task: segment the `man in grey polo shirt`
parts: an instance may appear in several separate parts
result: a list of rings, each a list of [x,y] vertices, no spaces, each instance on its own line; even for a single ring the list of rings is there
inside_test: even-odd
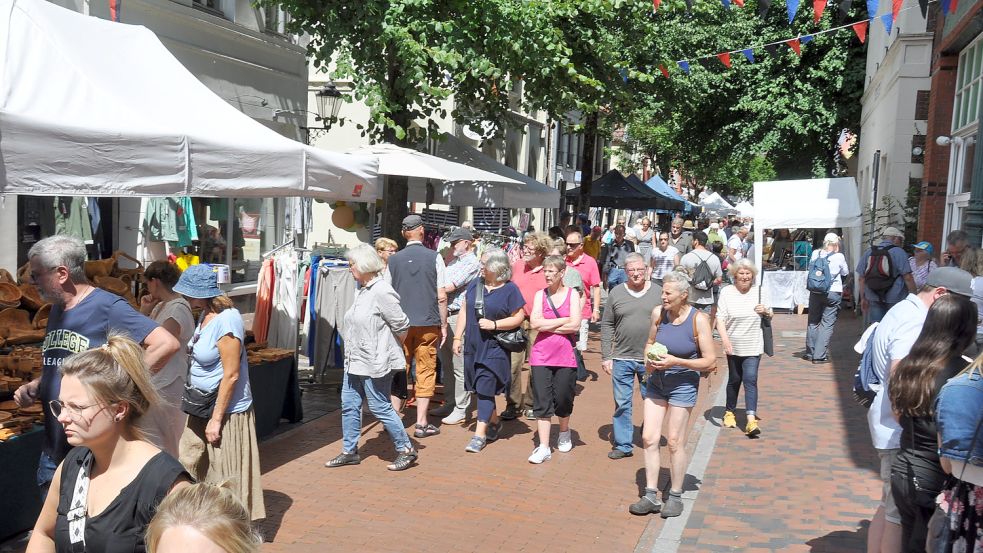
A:
[[[926,284],[915,294],[909,294],[890,309],[879,323],[867,348],[872,348],[873,368],[881,387],[877,392],[867,415],[873,445],[880,458],[880,475],[883,482],[882,499],[870,525],[868,533],[868,551],[901,551],[901,535],[900,516],[893,499],[891,488],[891,466],[900,449],[901,428],[893,413],[887,386],[891,372],[908,353],[919,335],[930,308],[938,298],[950,292],[972,298],[972,274],[954,267],[941,267],[930,273]]]
[[[445,238],[451,245],[451,261],[446,265],[444,290],[447,296],[447,321],[451,335],[456,327],[458,315],[468,284],[476,278],[480,271],[480,263],[472,251],[473,237],[470,232],[463,228],[457,228],[448,233]],[[466,419],[466,413],[471,401],[471,394],[464,389],[464,365],[463,356],[453,354],[453,340],[446,340],[439,351],[444,387],[445,405],[434,414],[445,415],[441,422],[445,424],[458,424]]]
[[[602,368],[612,379],[615,408],[612,427],[613,449],[607,456],[613,460],[632,456],[634,427],[632,421],[632,405],[635,381],[642,382],[645,375],[644,350],[651,324],[651,315],[656,306],[661,303],[661,293],[647,277],[647,267],[643,256],[637,253],[629,253],[624,264],[628,279],[624,284],[613,287],[609,292],[600,323],[601,339]]]

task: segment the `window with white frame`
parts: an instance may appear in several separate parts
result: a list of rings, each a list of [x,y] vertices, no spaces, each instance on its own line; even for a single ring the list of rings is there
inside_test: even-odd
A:
[[[945,234],[964,225],[970,193],[981,102],[983,99],[983,34],[960,52],[957,73],[950,148],[950,158],[944,229]]]
[[[268,32],[283,35],[287,35],[286,25],[289,20],[289,14],[285,11],[281,5],[276,5],[264,4],[263,8],[264,18],[264,30]]]

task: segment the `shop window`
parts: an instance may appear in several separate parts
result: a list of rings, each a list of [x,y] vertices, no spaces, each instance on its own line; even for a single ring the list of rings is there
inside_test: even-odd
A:
[[[267,32],[282,35],[286,35],[286,25],[289,20],[289,14],[279,5],[271,5],[267,4],[263,6],[264,20],[264,30]]]
[[[959,189],[955,192],[960,193],[969,193],[971,190],[973,169],[975,150],[975,140],[970,139],[965,142],[963,146],[963,150],[964,154],[961,166],[961,176]]]
[[[198,198],[192,200],[198,228],[199,243],[198,254],[202,262],[230,265],[232,283],[256,282],[263,254],[277,245],[276,216],[279,200],[268,198]]]

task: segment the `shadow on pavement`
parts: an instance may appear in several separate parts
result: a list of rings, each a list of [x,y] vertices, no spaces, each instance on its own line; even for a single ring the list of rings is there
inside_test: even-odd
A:
[[[255,523],[255,527],[263,537],[264,542],[272,542],[275,538],[281,526],[284,514],[288,511],[293,503],[292,498],[280,492],[269,490],[264,490],[264,500],[267,514],[266,518]]]
[[[833,553],[858,551],[858,544],[866,544],[867,536],[870,520],[864,520],[859,523],[859,529],[855,531],[835,531],[821,537],[806,542],[812,553]]]

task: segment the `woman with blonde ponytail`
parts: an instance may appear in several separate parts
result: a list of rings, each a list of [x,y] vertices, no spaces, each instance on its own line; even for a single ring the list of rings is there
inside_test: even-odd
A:
[[[105,345],[67,357],[60,369],[62,380],[58,399],[50,400],[50,409],[64,429],[72,449],[55,472],[51,490],[59,492],[48,494],[28,546],[27,552],[70,551],[145,552],[144,533],[159,503],[169,492],[190,484],[190,478],[179,462],[147,441],[142,417],[159,402],[159,397],[151,383],[142,348],[135,342],[121,335],[110,335]]]

